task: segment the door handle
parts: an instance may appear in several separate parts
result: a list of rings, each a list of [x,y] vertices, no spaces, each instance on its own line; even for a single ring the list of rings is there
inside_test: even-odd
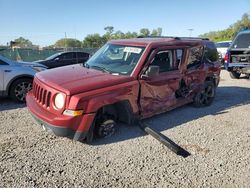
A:
[[[175,81],[179,79],[180,78],[171,78],[173,79],[169,79]]]
[[[13,70],[4,70],[4,72],[11,72]]]

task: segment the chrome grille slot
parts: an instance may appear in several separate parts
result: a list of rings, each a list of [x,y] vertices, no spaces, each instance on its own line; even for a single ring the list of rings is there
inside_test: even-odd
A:
[[[36,95],[36,99],[39,100],[40,88],[38,85],[38,89]]]
[[[41,104],[43,92],[43,88],[41,88],[39,94],[39,101]]]
[[[46,106],[49,107],[50,106],[51,92],[48,92],[46,103]]]
[[[44,106],[47,107],[51,106],[50,105],[51,96],[51,94],[52,96],[51,91],[49,91],[44,88],[38,84],[39,83],[34,82],[33,89],[33,94],[38,103],[39,103]]]
[[[42,101],[43,106],[45,103],[47,92],[45,89],[43,94]]]

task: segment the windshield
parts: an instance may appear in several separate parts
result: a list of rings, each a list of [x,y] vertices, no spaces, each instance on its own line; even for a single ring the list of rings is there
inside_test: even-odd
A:
[[[250,33],[244,33],[246,34],[241,34],[237,36],[236,37],[233,43],[232,48],[250,48]]]
[[[61,54],[59,53],[55,53],[57,54],[54,54],[45,59],[46,60],[52,60],[58,56],[59,55]]]
[[[228,48],[230,46],[231,42],[220,42],[215,44],[217,48]]]
[[[87,61],[85,65],[86,67],[95,69],[99,70],[113,74],[124,75],[128,75],[132,72],[139,60],[145,48],[141,47],[128,46],[122,45],[110,44],[106,44],[100,49]]]

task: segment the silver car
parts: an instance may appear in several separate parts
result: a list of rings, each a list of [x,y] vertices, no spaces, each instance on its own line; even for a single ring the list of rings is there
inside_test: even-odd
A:
[[[36,63],[31,63],[19,62],[13,61],[2,56],[0,56],[0,96],[9,96],[14,100],[20,102],[24,102],[25,100],[26,93],[32,88],[32,83],[35,73],[47,69],[47,67],[43,65]]]

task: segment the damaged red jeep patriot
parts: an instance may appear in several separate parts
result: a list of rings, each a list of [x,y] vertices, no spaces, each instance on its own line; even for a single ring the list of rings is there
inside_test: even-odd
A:
[[[36,75],[33,82],[33,89],[27,94],[26,99],[28,109],[40,125],[46,130],[60,136],[64,136],[81,141],[85,140],[88,142],[92,141],[93,136],[102,137],[106,137],[112,135],[115,130],[117,122],[123,122],[128,124],[132,124],[136,121],[150,117],[156,114],[162,113],[186,104],[191,103],[198,107],[207,106],[211,104],[215,96],[215,91],[220,79],[220,65],[215,44],[207,39],[195,38],[167,37],[141,37],[141,38],[110,41],[100,49],[84,64],[75,65],[58,68],[41,72]]]

